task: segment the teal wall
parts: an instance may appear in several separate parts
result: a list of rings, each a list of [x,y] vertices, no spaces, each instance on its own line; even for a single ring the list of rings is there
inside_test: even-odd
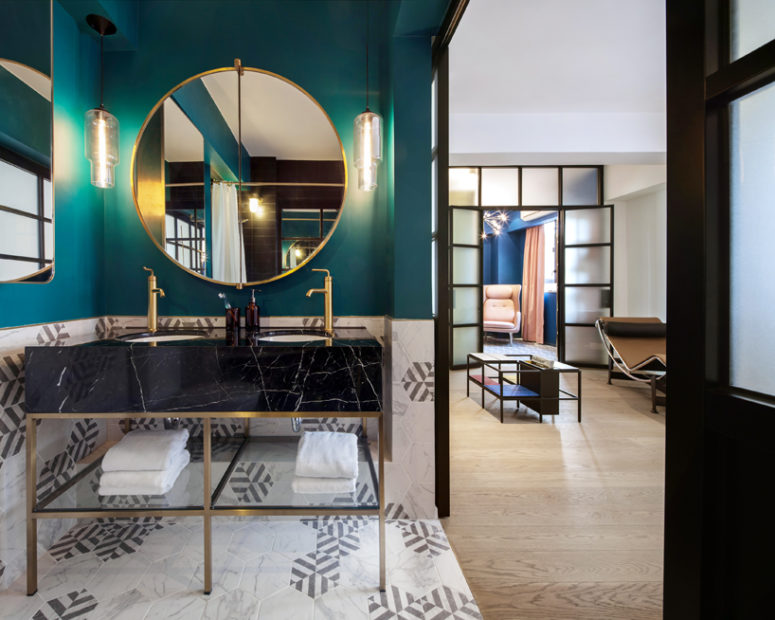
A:
[[[85,111],[94,105],[98,98],[98,46],[92,38],[79,32],[73,19],[55,1],[54,6],[54,51],[55,61],[54,84],[54,146],[55,222],[55,267],[53,280],[47,283],[0,284],[0,327],[58,321],[98,316],[105,313],[104,295],[103,244],[103,210],[102,191],[91,186],[89,164],[83,155],[83,120]]]
[[[0,145],[18,153],[46,167],[50,167],[51,113],[51,103],[21,80],[0,65]]]
[[[136,214],[130,190],[129,165],[134,140],[149,110],[170,88],[196,73],[233,64],[235,56],[245,65],[270,70],[293,80],[315,97],[329,114],[343,142],[347,155],[351,152],[353,119],[365,106],[364,45],[365,4],[361,2],[241,2],[195,3],[167,1],[140,3],[137,51],[110,53],[107,63],[106,105],[121,121],[121,161],[115,190],[106,194],[105,252],[108,272],[107,311],[111,314],[144,314],[146,305],[143,264],[155,268],[168,297],[160,301],[161,314],[219,314],[223,308],[216,295],[225,287],[205,282],[177,268],[150,242]],[[396,145],[401,144],[404,155],[396,155],[396,226],[394,238],[387,241],[398,248],[394,291],[385,287],[391,267],[386,253],[386,221],[390,218],[385,189],[368,195],[354,188],[354,172],[348,159],[349,185],[341,222],[326,247],[300,272],[260,287],[259,302],[265,315],[305,315],[322,313],[322,299],[305,297],[306,290],[321,283],[321,275],[308,272],[311,267],[330,268],[334,277],[334,310],[337,315],[392,315],[407,318],[430,318],[430,262],[429,239],[430,199],[430,102],[424,103],[430,92],[430,36],[389,40],[375,32],[371,53],[371,84],[384,90],[380,67],[395,44],[395,105],[405,116],[395,126]],[[390,19],[390,4],[372,4],[372,18],[377,24]],[[230,290],[231,303],[246,304],[249,292]],[[379,112],[384,99],[372,91],[371,106]],[[379,167],[381,179],[387,180],[388,162]]]
[[[364,64],[366,3],[357,0],[307,1],[287,0],[195,2],[172,0],[129,2],[59,0],[55,3],[57,52],[55,74],[56,275],[51,285],[0,285],[0,327],[107,314],[143,315],[147,308],[144,264],[155,269],[167,296],[159,302],[161,315],[209,315],[223,312],[217,293],[226,290],[233,304],[245,305],[250,294],[207,282],[178,269],[148,238],[136,213],[131,191],[130,164],[135,140],[148,112],[166,92],[192,75],[218,67],[232,66],[236,56],[244,65],[273,71],[294,81],[310,93],[327,111],[341,137],[348,161],[348,189],[341,220],[329,243],[304,269],[278,281],[262,285],[258,298],[264,315],[322,315],[322,298],[305,298],[306,289],[322,285],[322,277],[309,268],[329,267],[334,277],[334,311],[336,315],[391,315],[398,318],[431,318],[430,197],[430,117],[431,35],[439,26],[448,0],[434,0],[423,8],[412,0],[372,2],[370,67],[371,107],[385,116],[385,159],[380,167],[380,188],[371,194],[358,191],[350,161],[353,119],[365,106]],[[88,163],[83,156],[82,114],[96,102],[97,43],[89,34],[79,34],[71,17],[87,6],[101,8],[119,25],[119,44],[106,45],[105,105],[120,121],[120,158],[115,189],[102,191],[90,187]],[[392,36],[398,19],[405,37]]]

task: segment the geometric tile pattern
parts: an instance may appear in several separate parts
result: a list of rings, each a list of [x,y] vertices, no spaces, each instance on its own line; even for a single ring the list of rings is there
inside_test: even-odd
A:
[[[274,483],[265,463],[248,462],[241,462],[236,465],[232,475],[229,479],[229,485],[232,491],[237,495],[238,501],[245,503],[262,503]]]
[[[360,436],[362,432],[362,425],[360,420],[356,418],[356,422],[351,418],[301,418],[301,430],[312,432],[316,431],[343,432],[351,433]]]
[[[112,317],[106,317],[108,316],[99,318],[95,327],[95,331],[99,339],[102,340],[112,338],[114,328],[118,325],[119,319]]]
[[[384,592],[369,597],[369,612],[371,620],[384,620],[417,618],[418,619],[429,619],[480,620],[482,616],[474,599],[445,585],[432,590],[421,597],[416,597],[410,592],[391,586]]]
[[[437,556],[451,549],[442,528],[433,524],[423,521],[398,521],[397,524],[401,532],[405,547],[412,550],[417,553],[425,554],[426,553],[432,556]]]
[[[212,329],[218,326],[218,319],[215,317],[160,317],[158,321],[159,327],[166,329],[196,328],[205,329]]]
[[[60,619],[170,617],[196,620],[212,618],[225,619],[255,617],[255,609],[264,609],[264,602],[292,589],[294,596],[282,600],[283,617],[316,617],[319,597],[333,594],[333,598],[320,600],[323,617],[348,618],[347,608],[360,618],[399,620],[446,619],[457,620],[477,620],[482,617],[451,552],[429,559],[435,568],[428,572],[428,562],[401,544],[400,531],[412,522],[387,521],[387,593],[377,592],[377,526],[374,516],[320,516],[300,519],[284,519],[275,527],[267,521],[264,535],[244,536],[246,526],[252,533],[263,529],[259,520],[247,525],[243,520],[220,517],[214,521],[214,589],[205,608],[201,593],[201,536],[192,534],[198,519],[104,519],[78,524],[59,539],[50,551],[58,577],[50,583],[56,585],[60,575],[75,575],[49,596],[23,596],[24,575],[3,597],[0,615],[5,615],[3,609],[29,609],[25,614],[11,612],[10,618]],[[417,532],[432,538],[442,531],[436,520]],[[294,545],[294,555],[278,551],[279,538]],[[127,553],[135,554],[126,564],[112,562]],[[260,558],[258,573],[246,569],[256,561],[248,558]],[[392,567],[400,571],[393,584]],[[97,568],[89,557],[102,559]],[[228,572],[218,570],[228,561]],[[328,610],[329,600],[339,607]],[[152,540],[147,536],[162,529]],[[240,550],[231,551],[236,540]],[[88,572],[78,569],[82,561]],[[310,529],[317,534],[310,541]],[[217,552],[230,549],[225,556]]]
[[[242,423],[238,422],[223,420],[216,420],[211,423],[212,437],[217,438],[222,438],[240,436],[244,434]],[[155,430],[164,428],[164,418],[138,418],[131,420],[131,429],[151,430]],[[198,419],[189,419],[181,418],[177,423],[177,428],[184,428],[188,430],[191,437],[202,437],[204,424]],[[172,411],[170,414],[174,421],[174,414]]]
[[[23,447],[26,429],[25,425],[24,398],[24,355],[19,353],[4,355],[0,360],[0,469],[4,461],[19,453]]]
[[[325,553],[321,551],[316,551],[295,559],[291,568],[291,574],[290,585],[294,587],[299,591],[313,599],[324,594],[338,585],[340,576],[340,562],[339,557]]]
[[[87,618],[86,614],[92,611],[97,607],[98,603],[97,599],[86,590],[82,589],[83,590],[71,592],[56,598],[47,601],[45,606],[41,609],[33,616],[33,620],[37,620],[72,619],[82,617]]]
[[[74,467],[74,462],[67,450],[57,454],[51,459],[44,464],[39,476],[37,486],[38,498],[42,498],[52,491],[66,483],[71,477],[71,472]]]
[[[76,420],[73,426],[67,450],[67,452],[73,462],[76,463],[90,454],[95,449],[97,440],[99,433],[99,427],[95,419],[86,419],[84,420]]]
[[[426,402],[434,400],[434,389],[435,381],[434,366],[433,362],[413,362],[406,370],[401,380],[404,389],[409,396],[410,400],[417,402]]]
[[[388,503],[385,508],[385,515],[386,519],[390,520],[409,519],[409,515],[404,508],[402,504]]]
[[[65,323],[54,323],[42,325],[35,338],[38,345],[49,345],[58,346],[63,345],[70,336]]]
[[[164,527],[160,518],[152,517],[134,519],[98,520],[72,529],[53,545],[49,552],[57,562],[81,554],[93,552],[103,562],[136,552],[146,538],[154,531]]]

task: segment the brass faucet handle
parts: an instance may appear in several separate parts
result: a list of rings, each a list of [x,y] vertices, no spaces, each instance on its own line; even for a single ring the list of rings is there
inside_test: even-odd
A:
[[[314,268],[310,270],[316,272],[324,272],[326,275],[326,277],[331,277],[330,272],[328,269],[316,268]]]
[[[166,296],[164,290],[160,288],[157,288],[153,291],[158,293],[160,297],[164,298]]]
[[[154,270],[149,268],[145,266],[143,266],[143,270],[150,272],[150,276],[152,277],[156,274],[154,274]]]

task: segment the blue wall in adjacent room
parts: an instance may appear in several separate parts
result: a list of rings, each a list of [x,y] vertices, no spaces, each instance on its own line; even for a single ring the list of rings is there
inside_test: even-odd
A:
[[[85,111],[98,102],[99,90],[97,79],[99,72],[98,45],[93,38],[80,32],[70,15],[54,1],[54,54],[56,61],[54,76],[54,180],[55,202],[55,266],[53,280],[47,283],[0,284],[0,327],[58,321],[97,316],[105,314],[103,256],[103,206],[102,191],[91,186],[89,164],[83,155],[83,120]]]
[[[521,284],[523,276],[524,250],[526,236],[524,229],[511,232],[504,232],[497,236],[489,236],[484,242],[483,251],[484,255],[483,259],[485,267],[483,284]]]
[[[547,291],[544,295],[544,344],[556,345],[557,335],[557,293]]]
[[[526,229],[556,219],[555,213],[544,218],[528,222],[521,221],[517,218],[512,218],[507,230],[496,236],[490,234],[483,244],[483,284],[522,284],[526,233]],[[557,323],[557,293],[544,293],[544,344],[556,345]],[[487,233],[492,233],[490,228],[486,227]]]

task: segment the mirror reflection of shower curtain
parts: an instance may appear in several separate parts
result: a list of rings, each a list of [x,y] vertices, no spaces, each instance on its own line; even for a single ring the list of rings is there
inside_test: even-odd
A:
[[[243,241],[240,232],[240,226],[237,202],[237,188],[234,184],[213,183],[212,190],[212,277],[217,280],[228,282],[235,282],[246,281],[245,254]]]

